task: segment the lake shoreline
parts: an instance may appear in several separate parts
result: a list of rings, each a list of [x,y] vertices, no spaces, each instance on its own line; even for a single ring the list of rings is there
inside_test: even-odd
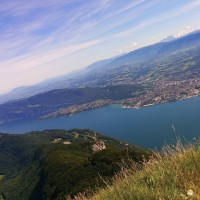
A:
[[[197,97],[199,97],[199,95],[193,95],[195,96],[191,96],[175,100],[164,101],[151,103],[142,105],[143,106],[138,106],[137,104],[132,106],[124,104],[124,102],[125,100],[116,101],[110,100],[99,100],[102,101],[100,104],[96,103],[96,101],[91,102],[84,104],[79,105],[75,105],[65,109],[59,110],[41,117],[39,117],[39,120],[45,120],[50,118],[54,118],[65,117],[73,115],[79,113],[96,109],[107,106],[116,105],[117,105],[121,108],[128,109],[140,109],[152,106],[160,105],[168,103],[170,103],[187,100],[187,99],[191,99]]]
[[[174,132],[172,127],[172,123],[176,130],[177,136],[184,137],[189,141],[200,136],[200,126],[199,122],[200,114],[200,97],[194,97],[183,101],[179,101],[171,103],[160,104],[159,106],[149,106],[144,109],[134,109],[136,108],[128,109],[122,108],[122,106],[118,104],[110,105],[99,108],[74,114],[70,116],[64,116],[55,118],[51,118],[44,120],[40,120],[36,118],[22,119],[18,121],[14,121],[0,125],[0,133],[18,134],[35,131],[49,130],[53,129],[55,130],[59,129],[68,130],[75,128],[81,128],[79,129],[87,128],[111,137],[125,141],[134,144],[148,148],[161,147],[165,144],[170,144],[175,142]]]

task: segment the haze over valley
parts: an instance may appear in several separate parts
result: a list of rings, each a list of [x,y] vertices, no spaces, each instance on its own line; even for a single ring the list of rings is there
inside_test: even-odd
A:
[[[183,37],[166,42],[162,42],[142,48],[121,56],[104,61],[100,61],[91,65],[80,72],[74,72],[74,74],[46,81],[40,84],[29,87],[19,88],[1,97],[1,100],[6,99],[11,102],[0,105],[2,111],[0,114],[1,123],[31,117],[35,117],[44,118],[61,116],[70,114],[111,104],[120,104],[129,107],[139,108],[148,105],[158,104],[187,98],[199,95],[200,88],[199,71],[200,59],[199,61],[200,43],[200,32],[196,31]]]

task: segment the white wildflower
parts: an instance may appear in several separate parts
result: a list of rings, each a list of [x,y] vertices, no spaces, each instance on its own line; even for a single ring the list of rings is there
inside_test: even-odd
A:
[[[193,196],[194,194],[194,193],[191,189],[187,191],[187,196]]]

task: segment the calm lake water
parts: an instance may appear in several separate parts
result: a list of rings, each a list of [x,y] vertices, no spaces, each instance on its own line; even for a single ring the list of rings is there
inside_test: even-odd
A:
[[[29,119],[0,125],[0,132],[13,133],[23,133],[35,130],[54,129],[66,129],[68,130],[74,128],[89,128],[106,135],[148,148],[160,148],[163,144],[175,141],[175,134],[172,127],[172,124],[176,131],[176,135],[186,139],[186,140],[190,140],[195,137],[198,138],[200,135],[200,97],[193,98],[181,101],[170,103],[147,107],[140,109],[130,109],[122,108],[119,106],[114,105],[75,114],[71,116],[45,120]]]

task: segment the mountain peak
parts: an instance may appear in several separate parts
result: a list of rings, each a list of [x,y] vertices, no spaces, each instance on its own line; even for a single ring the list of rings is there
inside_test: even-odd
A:
[[[162,40],[160,41],[163,42],[168,42],[172,41],[176,39],[176,36],[175,38],[172,34],[171,36],[169,36],[165,38]]]

